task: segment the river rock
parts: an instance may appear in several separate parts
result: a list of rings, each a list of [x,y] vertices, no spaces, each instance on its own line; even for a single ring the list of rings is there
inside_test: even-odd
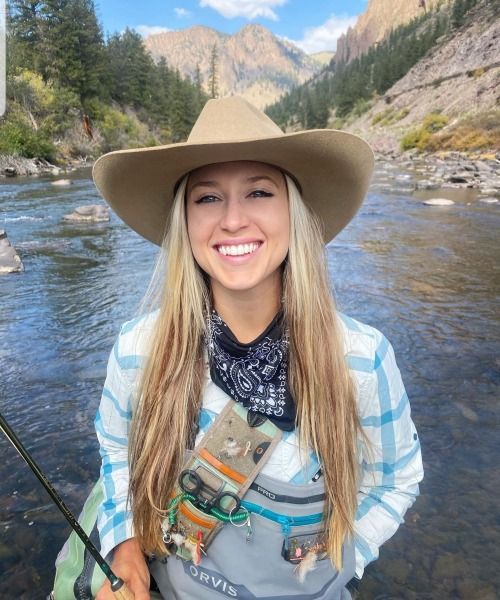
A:
[[[12,246],[4,230],[0,230],[0,275],[17,272],[21,272],[25,269],[22,262],[16,251]]]
[[[485,198],[480,198],[479,201],[483,203],[490,204],[494,204],[498,203],[498,199],[494,197],[487,197]]]
[[[17,171],[15,167],[7,167],[4,169],[4,173],[6,177],[13,177],[17,176]]]
[[[425,200],[424,199],[423,204],[429,206],[449,206],[454,204],[456,203],[452,200],[443,198],[435,198],[431,199]]]
[[[61,179],[53,181],[50,183],[55,186],[68,186],[72,184],[72,181],[69,179]]]
[[[430,180],[426,181],[424,180],[422,181],[418,181],[416,184],[416,189],[419,190],[428,190],[439,189],[441,186],[441,182]]]
[[[466,405],[462,403],[457,401],[455,404],[458,409],[463,416],[463,417],[472,422],[477,422],[479,421],[479,417],[475,411]]]
[[[109,208],[102,205],[84,205],[79,207],[78,207],[71,213],[64,216],[63,219],[66,221],[78,223],[95,222],[106,222],[110,220],[109,212]]]
[[[470,173],[467,172],[459,174],[456,174],[449,176],[448,181],[452,183],[458,183],[462,184],[469,183],[470,177]]]

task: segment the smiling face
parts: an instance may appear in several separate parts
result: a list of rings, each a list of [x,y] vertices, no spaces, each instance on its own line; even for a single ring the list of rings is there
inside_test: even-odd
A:
[[[237,161],[205,166],[194,171],[189,176],[186,193],[187,223],[189,237],[194,258],[203,271],[208,274],[215,300],[218,294],[237,292],[251,294],[257,293],[256,297],[265,298],[272,289],[274,294],[281,293],[281,266],[287,255],[289,244],[289,214],[287,189],[283,174],[276,168],[263,163],[246,161]]]

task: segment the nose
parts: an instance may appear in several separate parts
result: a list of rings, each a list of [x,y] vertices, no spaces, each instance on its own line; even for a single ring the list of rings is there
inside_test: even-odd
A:
[[[231,232],[236,232],[245,227],[249,224],[249,219],[247,213],[243,204],[238,197],[230,196],[224,204],[224,210],[221,219],[220,225],[222,229]]]

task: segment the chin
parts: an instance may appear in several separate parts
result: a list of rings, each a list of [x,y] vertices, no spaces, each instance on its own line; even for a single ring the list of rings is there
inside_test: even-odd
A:
[[[240,273],[236,275],[234,273],[219,277],[215,276],[211,278],[212,280],[219,288],[234,292],[243,292],[255,289],[265,282],[266,278],[264,277],[254,277]]]

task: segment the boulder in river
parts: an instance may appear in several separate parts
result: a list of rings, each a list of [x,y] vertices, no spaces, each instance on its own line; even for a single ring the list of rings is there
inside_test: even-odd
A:
[[[461,172],[463,173],[457,173],[450,176],[449,175],[448,181],[452,183],[468,183],[470,178],[470,173],[466,172]]]
[[[25,269],[22,262],[16,251],[12,246],[4,230],[0,230],[0,275],[17,272],[21,272]]]
[[[78,207],[71,213],[64,216],[63,220],[76,223],[99,222],[107,222],[110,218],[108,207],[101,205],[97,205],[85,205]]]
[[[68,179],[59,179],[51,182],[52,185],[57,186],[68,186],[72,184],[72,180]]]
[[[494,204],[498,203],[498,199],[494,197],[486,197],[484,198],[480,198],[479,201],[483,203],[490,204]]]
[[[443,198],[435,198],[431,199],[425,200],[424,199],[423,204],[429,206],[447,206],[455,204],[456,203],[452,200]]]

